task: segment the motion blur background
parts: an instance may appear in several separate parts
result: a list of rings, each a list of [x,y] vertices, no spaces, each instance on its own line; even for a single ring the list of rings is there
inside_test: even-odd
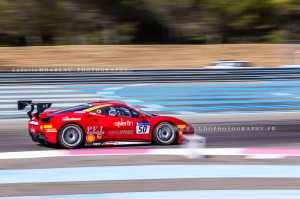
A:
[[[50,1],[42,0],[0,0],[0,45],[5,46],[59,45],[116,44],[217,44],[240,43],[280,43],[290,40],[300,40],[300,5],[299,0],[241,0],[237,1],[225,0],[175,0],[171,1],[163,0],[54,0]]]
[[[12,66],[16,67],[27,66],[100,66],[160,68],[172,67],[202,67],[216,60],[231,59],[248,60],[259,66],[272,66],[296,64],[300,63],[299,51],[300,47],[300,5],[299,0],[242,0],[238,1],[222,0],[176,0],[172,1],[160,0],[57,0],[51,1],[41,0],[0,0],[0,45],[7,48],[0,48],[0,67],[10,70]],[[16,46],[36,46],[28,48],[11,48]]]

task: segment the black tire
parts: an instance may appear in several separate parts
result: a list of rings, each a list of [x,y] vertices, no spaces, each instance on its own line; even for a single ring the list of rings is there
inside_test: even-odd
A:
[[[168,145],[172,144],[176,141],[178,133],[175,126],[172,123],[168,122],[161,122],[163,123],[159,123],[155,128],[153,132],[153,141],[155,144],[162,145]]]
[[[71,149],[79,148],[83,145],[85,138],[84,133],[80,126],[79,126],[75,124],[67,124],[59,131],[58,138],[58,142],[60,146],[64,148]]]

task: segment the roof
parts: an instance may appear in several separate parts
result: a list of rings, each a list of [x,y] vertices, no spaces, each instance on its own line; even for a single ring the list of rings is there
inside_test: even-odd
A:
[[[103,105],[108,104],[115,106],[122,106],[127,105],[123,102],[119,101],[98,101],[96,102],[90,102],[89,104],[93,105],[94,106],[99,106]]]

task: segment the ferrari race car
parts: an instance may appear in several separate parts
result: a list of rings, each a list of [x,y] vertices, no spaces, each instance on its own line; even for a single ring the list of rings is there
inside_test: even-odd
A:
[[[53,144],[58,144],[64,148],[72,149],[84,146],[95,146],[108,145],[115,142],[152,142],[161,145],[168,145],[181,142],[181,134],[193,134],[194,130],[192,126],[181,120],[170,116],[160,116],[151,114],[139,109],[121,102],[111,101],[103,101],[84,104],[60,110],[44,111],[51,107],[51,103],[34,103],[30,100],[18,101],[18,110],[22,110],[29,105],[31,108],[27,114],[30,119],[28,125],[29,134],[34,142],[38,142],[44,145]],[[38,111],[33,113],[36,106]]]

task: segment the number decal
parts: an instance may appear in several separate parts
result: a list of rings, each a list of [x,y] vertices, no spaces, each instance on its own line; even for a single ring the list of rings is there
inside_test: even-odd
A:
[[[137,122],[136,127],[136,134],[149,134],[150,128],[150,123],[141,122]]]

